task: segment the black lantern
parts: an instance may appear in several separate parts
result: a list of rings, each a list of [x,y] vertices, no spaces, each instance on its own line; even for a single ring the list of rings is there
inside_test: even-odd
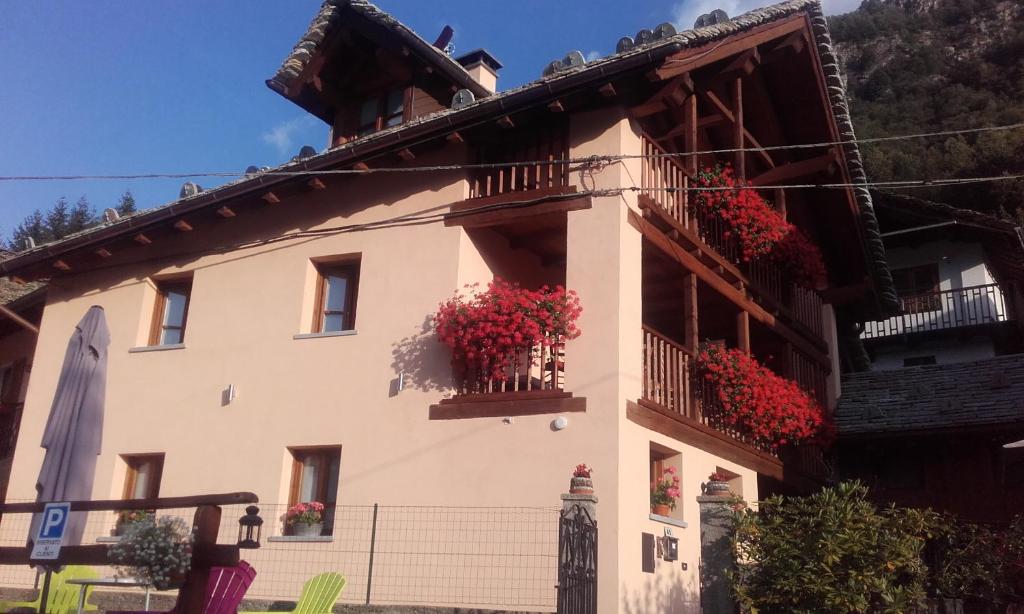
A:
[[[239,519],[238,547],[244,549],[255,549],[260,548],[261,528],[264,521],[259,515],[259,508],[255,505],[246,507],[246,514]]]

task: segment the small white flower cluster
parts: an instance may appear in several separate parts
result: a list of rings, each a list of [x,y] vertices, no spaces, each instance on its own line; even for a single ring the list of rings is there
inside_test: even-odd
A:
[[[131,577],[159,589],[169,588],[181,582],[190,569],[192,552],[193,532],[182,518],[161,517],[154,520],[134,523],[127,527],[119,542],[109,547],[109,555],[116,568],[118,577]]]

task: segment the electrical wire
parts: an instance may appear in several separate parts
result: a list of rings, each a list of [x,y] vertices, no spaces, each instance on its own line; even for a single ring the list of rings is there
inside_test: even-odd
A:
[[[182,179],[212,177],[234,178],[259,176],[282,177],[300,177],[342,175],[365,175],[383,173],[439,172],[477,169],[482,170],[526,166],[541,166],[574,165],[598,162],[610,162],[637,159],[659,159],[745,152],[763,152],[808,149],[841,146],[849,144],[871,144],[949,136],[1012,130],[1024,128],[1024,121],[1012,124],[879,137],[810,143],[754,147],[714,149],[689,152],[666,152],[651,154],[614,154],[565,159],[421,166],[383,167],[292,171],[288,170],[269,170],[256,173],[214,171],[210,172],[154,173],[93,175],[0,175],[0,182],[30,181],[99,180],[155,179]],[[790,186],[762,186],[767,187],[794,187]],[[872,185],[863,183],[856,186]]]

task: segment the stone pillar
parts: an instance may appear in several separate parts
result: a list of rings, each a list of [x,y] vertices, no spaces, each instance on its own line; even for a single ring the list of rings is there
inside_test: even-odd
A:
[[[563,513],[569,513],[572,507],[577,504],[589,514],[591,519],[596,522],[597,518],[596,513],[596,507],[598,500],[597,496],[593,494],[578,494],[566,493],[561,495]]]
[[[700,597],[702,614],[732,614],[736,612],[736,607],[726,573],[733,565],[731,546],[732,524],[730,502],[731,496],[701,496],[697,498],[700,510],[700,529],[701,559],[699,572],[700,580]]]

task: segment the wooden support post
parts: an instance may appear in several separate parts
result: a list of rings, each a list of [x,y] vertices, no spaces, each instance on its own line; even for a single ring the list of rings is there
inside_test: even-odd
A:
[[[737,317],[737,336],[739,349],[748,355],[751,353],[749,315],[747,311],[740,311]]]
[[[226,206],[221,206],[217,211],[218,215],[224,218],[231,218],[236,216],[236,214],[230,207]]]
[[[783,217],[785,219],[787,219],[787,215],[786,194],[784,188],[777,188],[775,191],[775,201],[776,208]]]
[[[151,244],[152,240],[142,233],[138,233],[134,238],[134,241],[140,244],[145,245]]]
[[[314,177],[307,181],[307,186],[314,190],[323,190],[327,187],[322,180],[318,177]]]
[[[369,166],[363,162],[358,162],[353,165],[352,169],[359,171],[364,172],[369,170]]]
[[[742,92],[742,79],[738,76],[733,83],[733,147],[740,150],[735,153],[734,164],[736,175],[740,180],[746,180],[745,163],[745,152],[741,150],[745,147],[744,130],[743,99]]]
[[[52,266],[60,271],[67,272],[71,270],[71,266],[62,260],[58,259],[53,262]]]
[[[449,133],[446,137],[446,141],[453,143],[463,143],[464,139],[460,133],[456,131],[456,132]]]
[[[204,562],[202,567],[197,566],[194,561],[192,570],[180,591],[176,610],[182,612],[203,612],[204,604],[210,569],[209,562]],[[220,506],[204,505],[197,508],[194,518],[194,543],[196,548],[212,546],[216,544],[221,518],[221,510]]]
[[[693,352],[697,352],[699,343],[698,297],[697,286],[698,279],[695,274],[689,273],[684,276],[683,286],[684,298],[684,346]]]
[[[550,111],[560,113],[565,111],[564,105],[561,101],[556,99],[548,104],[547,106]]]
[[[260,198],[269,204],[277,204],[281,202],[279,197],[275,193],[271,192],[267,192]]]
[[[698,148],[698,127],[697,104],[697,98],[695,94],[691,94],[687,99],[685,103],[685,117],[684,121],[687,128],[684,136],[685,142],[685,148],[687,152],[695,152]],[[690,175],[696,175],[698,167],[698,162],[696,154],[686,157],[686,168]]]
[[[189,223],[184,220],[177,220],[173,225],[176,229],[182,232],[188,232],[193,230],[193,227]]]
[[[108,258],[112,256],[111,252],[105,248],[99,248],[93,251],[98,256],[102,258]]]

